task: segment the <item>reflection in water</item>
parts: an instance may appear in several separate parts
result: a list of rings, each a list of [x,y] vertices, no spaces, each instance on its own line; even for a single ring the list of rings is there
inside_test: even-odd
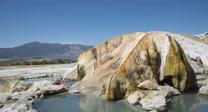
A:
[[[126,104],[125,103],[124,101],[120,101],[114,102],[103,100],[99,98],[93,97],[92,96],[78,95],[67,94],[65,95],[60,95],[53,97],[49,97],[49,98],[38,101],[35,103],[34,107],[41,112],[137,112],[132,109],[136,107],[133,107],[133,108]],[[206,96],[199,96],[195,94],[186,94],[175,97],[172,102],[168,107],[168,112],[207,112],[208,108],[208,97]],[[139,112],[143,112],[140,109]],[[137,110],[139,109],[138,107]]]
[[[115,101],[113,102],[100,99],[95,97],[89,96],[81,96],[80,101],[80,108],[85,112],[136,112],[134,111],[133,110],[133,109],[127,106],[128,105],[123,102],[125,101],[119,101],[115,102]]]
[[[201,96],[194,94],[185,94],[183,95],[182,95],[175,97],[171,104],[170,104],[168,108],[169,112],[207,112],[208,108],[208,98],[207,96],[203,96],[199,95]]]
[[[41,112],[135,112],[134,110],[122,101],[114,102],[112,102],[100,99],[95,97],[82,95],[72,95],[68,94],[66,95],[59,95],[55,97],[52,97],[38,101],[34,104],[34,108]]]
[[[49,97],[49,98],[38,101],[34,104],[34,108],[38,110],[40,112],[82,112],[80,108],[79,107],[78,98],[80,98],[76,95],[60,95],[53,97]]]

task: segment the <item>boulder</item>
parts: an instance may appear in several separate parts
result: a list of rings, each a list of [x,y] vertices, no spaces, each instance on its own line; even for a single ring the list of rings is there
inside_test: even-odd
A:
[[[199,89],[200,88],[203,86],[207,86],[208,84],[208,75],[206,74],[202,74],[204,75],[197,75],[197,77],[202,76],[200,77],[204,77],[204,79],[198,79],[197,81]]]
[[[156,90],[158,88],[158,84],[157,84],[154,82],[150,80],[146,80],[142,82],[137,86],[137,87],[141,89],[154,90]]]
[[[196,57],[196,61],[198,65],[203,67],[204,65],[201,58],[198,56]]]
[[[201,58],[198,56],[197,57],[188,59],[189,62],[193,68],[196,74],[204,74],[206,71],[206,66],[204,66],[204,65]]]
[[[160,32],[139,32],[135,33],[129,34],[119,36],[114,38],[99,45],[96,45],[95,48],[90,49],[84,52],[79,56],[77,64],[73,71],[67,75],[65,75],[65,79],[74,80],[80,80],[78,85],[73,87],[76,88],[71,90],[77,90],[83,93],[87,92],[94,93],[104,93],[101,95],[110,100],[115,100],[124,98],[128,96],[133,92],[137,90],[137,85],[141,82],[148,80],[153,80],[157,84],[161,85],[168,84],[181,91],[189,90],[189,89],[194,87],[195,81],[195,74],[191,71],[190,67],[183,50],[180,46],[178,42],[168,33]]]
[[[198,93],[202,95],[208,95],[208,86],[202,86],[199,90],[199,92]]]
[[[68,91],[68,90],[67,86],[63,85],[53,85],[44,89],[40,89],[40,93],[44,95],[44,97],[45,97],[57,94],[63,93]]]
[[[166,85],[167,86],[158,86],[158,89],[156,90],[152,90],[144,91],[146,92],[146,96],[142,98],[141,99],[139,103],[141,104],[143,109],[148,110],[153,110],[162,111],[166,110],[167,105],[170,101],[171,102],[173,96],[182,94],[176,89],[170,86]]]
[[[146,96],[145,95],[143,92],[139,91],[135,91],[134,93],[130,94],[127,98],[128,103],[132,105],[136,105],[134,104],[139,103],[140,99]]]
[[[57,79],[53,81],[52,84],[55,85],[61,85],[62,83],[61,79]]]
[[[68,91],[68,87],[64,85],[53,85],[51,81],[43,80],[45,81],[39,81],[34,83],[33,87],[29,90],[27,91],[36,92],[34,93],[44,95],[44,97],[52,95],[61,93],[66,92]]]
[[[166,96],[164,96],[164,94],[159,93],[161,92],[155,91],[150,94],[146,96],[140,100],[140,104],[141,104],[143,109],[150,111],[151,110],[155,110],[162,111],[166,110],[167,103],[166,100]]]
[[[44,81],[40,81],[34,82],[33,87],[34,89],[34,87],[37,88],[45,88],[52,85],[52,82],[47,80],[42,80]]]
[[[164,86],[160,86],[159,85],[158,90],[146,91],[146,96],[142,98],[141,99],[139,103],[141,104],[143,109],[145,110],[152,111],[150,110],[161,111],[165,111],[167,108],[167,104],[171,102],[173,96],[182,94],[176,89],[170,86],[166,86],[168,85]]]
[[[81,80],[82,77],[79,75],[79,77],[77,71],[78,67],[77,69],[78,65],[75,65],[74,67],[70,69],[65,73],[62,75],[62,79],[64,80],[75,81]]]
[[[181,94],[180,91],[170,86],[166,85],[167,86],[159,86],[158,89],[159,91],[164,92],[162,93],[168,92],[168,94],[172,95],[170,96],[180,95]]]

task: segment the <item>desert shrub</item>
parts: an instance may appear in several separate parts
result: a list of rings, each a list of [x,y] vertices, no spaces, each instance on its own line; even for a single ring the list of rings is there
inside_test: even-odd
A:
[[[3,84],[2,89],[3,94],[5,92],[9,92],[11,88],[9,83],[5,83],[7,84]]]
[[[24,80],[26,79],[22,76],[20,76],[15,79],[17,80]]]
[[[22,83],[24,84],[20,84],[18,87],[14,88],[14,91],[12,92],[18,92],[25,91],[32,87],[32,84],[30,83]]]
[[[32,60],[31,65],[38,65],[38,62],[37,61],[33,61]]]
[[[23,65],[30,65],[30,62],[26,61],[25,62],[24,60]]]

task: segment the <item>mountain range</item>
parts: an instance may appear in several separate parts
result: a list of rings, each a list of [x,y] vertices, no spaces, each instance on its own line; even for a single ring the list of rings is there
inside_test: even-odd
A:
[[[33,58],[45,58],[60,59],[64,58],[69,59],[76,59],[80,53],[92,47],[92,46],[77,44],[68,44],[50,43],[44,43],[36,42],[32,42],[26,44],[11,48],[0,48],[0,59],[16,59]]]

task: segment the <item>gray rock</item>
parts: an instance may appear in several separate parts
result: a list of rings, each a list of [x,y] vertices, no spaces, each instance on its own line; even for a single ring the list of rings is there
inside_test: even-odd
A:
[[[167,86],[160,86],[159,85],[158,90],[148,91],[146,91],[147,96],[146,96],[140,100],[140,104],[141,104],[143,109],[150,111],[154,110],[159,111],[165,111],[167,108],[167,104],[172,100],[172,96],[178,95],[182,94],[178,90],[172,87],[165,85]]]
[[[23,104],[19,105],[16,109],[20,112],[26,112],[27,110],[27,105],[26,104]]]
[[[196,77],[197,80],[204,80],[208,78],[208,74],[198,74]]]
[[[150,80],[146,80],[142,82],[138,85],[138,88],[143,89],[151,90],[155,90],[158,89],[158,83],[157,85],[154,81]]]
[[[10,94],[8,93],[0,93],[0,101],[1,103],[5,103],[9,100],[11,99]]]
[[[166,110],[167,103],[166,101],[166,97],[160,93],[156,91],[153,92],[140,100],[140,104],[142,105],[142,108],[149,111],[154,110],[162,111]]]
[[[197,61],[196,61],[191,58],[187,58],[189,63],[193,69],[196,74],[201,74],[205,73],[205,69],[206,71],[205,66],[202,66],[197,63]]]
[[[208,78],[203,78],[205,79],[197,79],[197,83],[199,88],[203,86],[204,86],[208,85]],[[200,77],[204,77],[208,76],[208,74],[203,74],[205,75],[200,75]]]
[[[127,99],[128,103],[132,105],[136,105],[134,104],[138,103],[141,98],[145,97],[145,94],[139,91],[135,91],[135,92],[128,96]]]
[[[200,89],[202,86],[206,86],[207,85],[207,81],[205,80],[199,80],[198,79],[197,84]]]
[[[202,86],[199,90],[199,94],[206,95],[208,95],[208,86]]]
[[[176,95],[180,95],[181,94],[180,91],[170,86],[166,85],[167,86],[159,86],[158,89],[159,91],[164,92],[168,92],[168,94],[170,94],[172,96]]]

